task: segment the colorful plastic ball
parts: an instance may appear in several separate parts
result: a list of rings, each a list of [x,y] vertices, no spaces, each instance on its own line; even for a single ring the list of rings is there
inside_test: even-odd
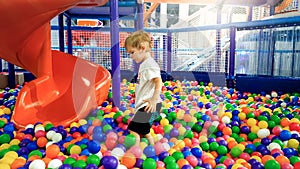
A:
[[[148,157],[154,157],[156,155],[155,148],[152,146],[150,145],[146,147],[145,148],[143,151],[147,158]]]
[[[171,163],[166,165],[166,169],[179,169],[179,167],[177,163]]]
[[[265,169],[280,169],[280,164],[275,160],[268,160],[265,164],[265,166],[264,164]]]
[[[100,163],[100,159],[99,156],[98,156],[94,154],[93,154],[89,156],[88,157],[86,161],[87,164],[95,164],[97,167]]]
[[[46,148],[46,152],[45,152],[47,157],[53,159],[57,157],[60,152],[60,149],[58,145],[53,144],[51,145]]]
[[[288,139],[287,146],[287,147],[297,149],[299,146],[299,141],[295,139],[290,139],[289,141]]]
[[[99,152],[101,148],[99,144],[95,141],[92,140],[88,142],[87,147],[90,153],[95,154]]]
[[[104,156],[100,161],[100,162],[104,167],[106,169],[113,169],[117,168],[118,164],[118,159],[116,157],[112,156]]]
[[[128,134],[125,138],[124,143],[125,147],[127,147],[128,148],[133,146],[134,144],[135,146],[136,140],[136,139],[134,135],[132,134]]]
[[[58,159],[54,159],[49,162],[47,167],[50,168],[58,168],[63,164],[61,160]]]
[[[57,169],[72,169],[72,165],[68,164],[64,164],[62,165]]]
[[[146,158],[142,165],[143,168],[152,169],[156,169],[157,165],[154,159],[150,158]]]
[[[44,161],[39,159],[32,161],[29,166],[29,169],[44,169],[46,166]]]
[[[198,164],[198,160],[195,156],[191,155],[189,156],[188,156],[185,158],[189,163],[192,167],[196,167]]]
[[[279,136],[282,141],[286,141],[290,139],[291,137],[291,132],[287,130],[283,130],[281,131]]]
[[[136,159],[135,155],[129,152],[126,152],[121,159],[121,163],[127,167],[127,168],[131,168],[135,165],[136,161]]]

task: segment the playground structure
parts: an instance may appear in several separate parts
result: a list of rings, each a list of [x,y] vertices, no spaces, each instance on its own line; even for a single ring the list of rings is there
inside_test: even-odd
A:
[[[24,127],[29,124],[50,121],[56,125],[68,125],[72,122],[87,115],[93,109],[103,102],[107,97],[108,90],[110,86],[110,75],[108,71],[102,67],[87,61],[59,51],[51,51],[50,30],[50,20],[54,17],[68,9],[77,6],[96,6],[103,5],[108,2],[104,0],[93,1],[85,0],[61,1],[53,2],[52,0],[40,1],[29,1],[18,0],[6,2],[0,6],[2,14],[0,18],[1,22],[11,25],[8,27],[1,26],[0,30],[2,39],[0,42],[0,57],[5,60],[29,71],[36,76],[36,79],[25,85],[20,91],[13,115],[11,120],[19,127]],[[62,107],[66,108],[61,112]],[[34,7],[39,4],[39,8]],[[22,8],[22,11],[18,10]]]

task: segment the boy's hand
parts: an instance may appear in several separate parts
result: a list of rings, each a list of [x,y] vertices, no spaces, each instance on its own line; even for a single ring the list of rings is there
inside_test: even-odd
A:
[[[145,111],[147,111],[147,113],[151,113],[156,111],[156,105],[158,101],[160,96],[161,90],[156,89],[154,92],[152,97],[148,99],[144,100],[144,102],[148,102],[148,104],[145,108]]]
[[[156,107],[157,101],[156,99],[149,98],[151,99],[147,99],[143,101],[146,102],[148,102],[147,107],[146,105],[145,110],[147,113],[151,113],[156,111]]]

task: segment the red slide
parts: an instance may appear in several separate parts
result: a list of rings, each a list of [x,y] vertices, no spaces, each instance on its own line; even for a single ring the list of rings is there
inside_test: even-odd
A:
[[[8,0],[0,2],[0,58],[25,69],[34,74],[37,78],[24,86],[19,93],[12,117],[12,121],[16,124],[17,127],[21,127],[38,122],[50,121],[55,125],[60,125],[67,126],[72,122],[88,115],[91,110],[94,109],[106,99],[109,91],[111,75],[105,68],[90,62],[62,52],[51,50],[50,29],[50,20],[59,14],[75,6],[100,6],[106,4],[108,0]]]

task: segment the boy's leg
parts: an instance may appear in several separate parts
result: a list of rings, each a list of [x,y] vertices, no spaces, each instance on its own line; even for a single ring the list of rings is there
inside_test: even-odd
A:
[[[135,146],[139,146],[140,142],[140,135],[139,134],[135,132],[130,130],[130,133],[133,134],[136,139],[136,141]]]
[[[145,135],[148,140],[150,145],[154,145],[154,140],[151,134],[149,133]]]

